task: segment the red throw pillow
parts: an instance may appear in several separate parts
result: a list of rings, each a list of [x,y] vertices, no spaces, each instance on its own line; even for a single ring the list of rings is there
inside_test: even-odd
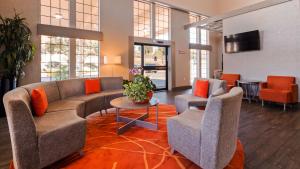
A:
[[[86,95],[95,93],[99,93],[101,90],[100,82],[99,79],[87,79],[89,80],[85,80],[85,91]]]
[[[195,84],[194,95],[199,97],[208,98],[209,82],[208,80],[197,80]]]
[[[40,87],[33,90],[32,89],[31,98],[31,104],[33,108],[34,112],[35,115],[40,117],[44,115],[48,107],[48,103],[47,96],[43,87]]]

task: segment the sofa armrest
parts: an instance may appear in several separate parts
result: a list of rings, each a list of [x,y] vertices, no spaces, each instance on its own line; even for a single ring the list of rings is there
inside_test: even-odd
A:
[[[297,101],[298,103],[298,85],[296,84],[292,84],[291,86],[290,84],[290,89],[292,92],[292,97],[293,97],[292,101],[296,103]]]
[[[14,163],[15,168],[39,168],[40,160],[39,162],[38,139],[36,129],[33,117],[31,113],[29,105],[25,103],[25,101],[18,98],[13,99],[14,95],[5,95],[3,100],[5,107],[9,129],[13,153],[13,157]]]
[[[268,83],[266,82],[261,82],[259,85],[260,89],[263,89],[268,87]]]

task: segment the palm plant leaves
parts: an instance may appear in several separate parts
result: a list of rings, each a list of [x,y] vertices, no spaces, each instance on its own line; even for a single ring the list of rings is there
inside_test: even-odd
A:
[[[31,40],[32,33],[30,29],[25,22],[25,18],[21,18],[19,14],[15,14],[14,18],[5,18],[0,15],[0,61],[3,73],[6,78],[19,78],[23,73],[23,69],[25,65],[29,62],[33,60],[34,55],[35,51],[35,47]]]

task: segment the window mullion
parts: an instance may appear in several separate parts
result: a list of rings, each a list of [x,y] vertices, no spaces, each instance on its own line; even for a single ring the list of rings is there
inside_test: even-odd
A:
[[[70,78],[76,78],[76,39],[72,38],[70,40],[70,61],[69,59],[70,65]],[[75,28],[76,28],[76,0],[71,0],[69,6],[70,4],[69,16],[70,14],[70,27]]]
[[[152,5],[151,19],[151,23],[152,29],[151,28],[152,32],[152,39],[156,39],[156,5],[154,2]]]

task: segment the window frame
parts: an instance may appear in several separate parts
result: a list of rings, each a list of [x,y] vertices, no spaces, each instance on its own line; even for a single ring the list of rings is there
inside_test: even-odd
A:
[[[97,63],[98,67],[97,76],[90,76],[91,78],[94,77],[99,77],[100,75],[100,42],[102,39],[103,34],[100,30],[100,0],[96,0],[98,1],[98,11],[97,9],[98,16],[97,20],[98,24],[98,30],[82,29],[78,28],[76,24],[77,22],[76,14],[77,12],[76,7],[77,1],[75,0],[73,1],[68,1],[69,5],[68,11],[69,17],[69,26],[67,27],[59,26],[55,25],[51,25],[51,21],[49,24],[38,24],[38,34],[41,35],[40,40],[40,44],[42,47],[42,39],[41,39],[43,35],[56,37],[60,37],[69,38],[69,63],[68,68],[69,70],[68,75],[68,79],[73,78],[82,78],[78,76],[77,75],[77,51],[76,53],[77,48],[76,41],[77,39],[92,40],[97,40],[98,42],[98,59]],[[40,0],[40,23],[42,23],[42,2],[43,0]],[[42,81],[43,80],[42,75],[42,62],[40,62],[41,69],[40,76],[40,81]],[[40,57],[42,57],[42,53],[40,50]],[[49,2],[51,5],[51,0],[48,0]],[[95,34],[97,38],[91,38],[95,36]],[[60,3],[63,0],[59,0]],[[91,4],[94,2],[91,0]],[[52,79],[52,77],[49,78]]]

